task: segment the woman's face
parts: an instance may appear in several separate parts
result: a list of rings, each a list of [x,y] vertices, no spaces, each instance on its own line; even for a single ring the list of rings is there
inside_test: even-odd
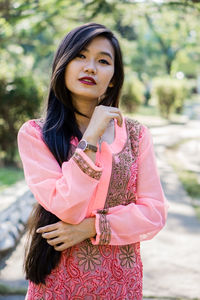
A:
[[[114,50],[112,45],[108,39],[102,36],[100,36],[95,38],[67,65],[65,72],[65,83],[72,96],[72,100],[85,99],[97,100],[101,96],[106,92],[108,86],[112,86],[111,80],[113,76],[114,72]]]

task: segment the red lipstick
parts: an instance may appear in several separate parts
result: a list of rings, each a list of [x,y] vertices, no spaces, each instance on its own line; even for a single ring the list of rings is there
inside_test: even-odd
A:
[[[91,85],[96,85],[96,81],[91,77],[83,77],[79,79],[80,82],[84,84]]]

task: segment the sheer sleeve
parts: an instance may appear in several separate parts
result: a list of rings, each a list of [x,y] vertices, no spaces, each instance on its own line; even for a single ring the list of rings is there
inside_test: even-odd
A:
[[[33,124],[34,121],[27,121],[20,129],[18,133],[18,147],[23,166],[26,181],[30,189],[39,203],[47,210],[51,212],[66,223],[76,224],[80,222],[85,218],[90,200],[95,192],[102,173],[102,168],[95,165],[91,159],[81,150],[77,149],[69,161],[63,162],[61,168],[58,163],[42,139],[41,133]]]
[[[139,145],[138,170],[137,185],[137,201],[126,206],[120,205],[110,208],[93,212],[96,217],[96,228],[97,234],[95,239],[91,239],[93,244],[100,244],[123,245],[129,244],[153,238],[161,229],[165,225],[167,214],[167,208],[168,206],[161,185],[156,164],[153,146],[152,139],[148,129],[144,126],[143,134],[140,140]]]

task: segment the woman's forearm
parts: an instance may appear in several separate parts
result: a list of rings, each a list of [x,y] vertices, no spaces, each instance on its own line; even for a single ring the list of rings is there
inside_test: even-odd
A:
[[[60,221],[56,223],[45,226],[37,229],[37,233],[42,234],[42,237],[46,239],[48,244],[49,244],[54,247],[55,250],[60,251],[66,250],[66,249],[75,245],[89,238],[95,237],[96,233],[95,222],[95,217],[90,217],[92,218],[87,218],[78,224],[74,225],[70,224]]]

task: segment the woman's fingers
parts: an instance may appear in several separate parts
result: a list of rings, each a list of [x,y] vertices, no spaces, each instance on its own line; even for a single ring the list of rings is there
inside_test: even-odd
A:
[[[83,139],[89,140],[90,143],[95,144],[98,142],[99,137],[101,137],[104,133],[111,119],[117,119],[117,122],[118,126],[122,126],[123,120],[123,118],[119,108],[107,106],[99,105],[100,106],[96,106],[94,111],[90,120],[90,122],[83,136]]]
[[[46,239],[50,239],[55,238],[59,236],[59,234],[58,230],[53,230],[55,231],[47,232],[42,233],[42,237]]]
[[[63,238],[61,237],[56,237],[58,238],[51,239],[47,239],[47,243],[52,246],[54,246],[58,244],[63,243]]]
[[[93,218],[85,219],[80,223],[76,225],[73,225],[65,223],[61,221],[57,223],[55,227],[51,225],[40,228],[41,231],[48,230],[53,228],[57,228],[55,230],[42,232],[41,234],[44,239],[46,239],[47,243],[53,247],[57,251],[62,251],[77,244],[81,242],[87,238],[94,236],[96,232],[96,229],[94,229],[95,223],[95,219]]]
[[[59,220],[59,222],[52,224],[42,227],[39,227],[36,231],[37,233],[41,233],[48,232],[55,230],[59,228],[61,222]]]
[[[123,117],[121,111],[119,110],[118,114],[119,112],[119,121],[118,125],[121,127],[123,123]]]
[[[111,118],[116,118],[117,120],[118,125],[121,126],[122,126],[123,120],[122,114],[120,110],[118,110],[120,109],[115,107],[111,107],[101,106],[103,107],[103,111],[104,109],[108,114],[111,120]]]
[[[57,251],[63,251],[72,246],[74,244],[69,241],[63,240],[64,239],[60,237],[53,239],[49,239],[48,238],[47,243],[50,245]]]
[[[109,111],[109,115],[110,119],[112,119],[116,118],[117,120],[118,127],[119,125],[121,128],[123,121],[122,116],[120,114],[116,113],[110,113]]]
[[[70,245],[65,244],[67,243],[63,243],[60,245],[54,246],[54,249],[57,251],[63,251],[69,248],[70,247],[72,246]]]

